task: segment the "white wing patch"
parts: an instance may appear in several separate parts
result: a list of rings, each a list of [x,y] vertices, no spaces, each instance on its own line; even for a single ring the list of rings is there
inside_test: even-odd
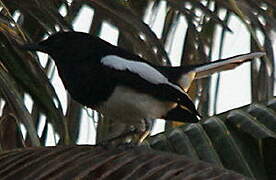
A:
[[[141,62],[133,61],[129,60],[113,55],[108,55],[101,59],[101,63],[104,65],[114,69],[122,71],[124,70],[128,70],[136,74],[147,81],[154,84],[167,84],[184,94],[190,98],[186,92],[178,86],[170,82],[169,81],[166,77],[153,67],[148,64]]]
[[[114,55],[110,55],[103,58],[102,57],[101,63],[111,68],[118,70],[128,70],[136,74],[137,74],[144,79],[154,84],[171,84],[169,85],[173,84],[169,82],[167,78],[154,68],[151,66],[145,63],[141,62],[127,60],[123,58]]]

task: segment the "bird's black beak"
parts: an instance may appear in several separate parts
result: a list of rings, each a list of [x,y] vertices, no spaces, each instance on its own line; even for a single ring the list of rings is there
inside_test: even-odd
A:
[[[46,50],[44,46],[37,44],[23,44],[25,45],[20,45],[19,48],[24,50],[33,51],[38,51],[45,52]]]

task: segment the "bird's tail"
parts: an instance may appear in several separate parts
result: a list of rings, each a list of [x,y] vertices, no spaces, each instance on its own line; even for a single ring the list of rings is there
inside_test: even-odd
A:
[[[180,69],[181,71],[181,68],[183,72],[181,77],[177,80],[177,83],[187,92],[193,80],[203,78],[213,74],[214,73],[228,70],[233,69],[240,65],[241,64],[251,60],[254,58],[258,58],[263,56],[266,54],[263,52],[254,52],[256,53],[251,53],[239,55],[231,57],[224,59],[217,60],[215,61],[197,65],[186,66],[182,66]],[[177,71],[178,70],[179,72],[179,68],[175,70]]]
[[[216,72],[219,72],[236,68],[236,67],[245,62],[251,61],[254,58],[259,58],[265,55],[265,53],[263,52],[253,52],[255,53],[251,53],[243,54],[231,57],[224,59],[217,60],[209,63],[202,64],[195,66],[196,67],[192,70],[196,73],[196,77],[195,78],[197,79],[208,76]]]

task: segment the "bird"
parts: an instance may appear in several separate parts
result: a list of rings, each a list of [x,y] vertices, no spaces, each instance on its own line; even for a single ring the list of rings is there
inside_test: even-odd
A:
[[[249,53],[212,62],[203,64],[171,67],[155,65],[135,54],[117,46],[111,44],[98,37],[82,32],[69,31],[65,32],[58,32],[37,43],[22,44],[19,48],[30,51],[39,51],[48,54],[55,62],[60,77],[66,89],[74,100],[81,104],[99,112],[105,117],[111,118],[114,122],[123,123],[136,127],[138,138],[138,144],[142,143],[144,139],[148,136],[151,130],[153,119],[159,119],[172,120],[193,123],[197,123],[201,117],[187,92],[193,80],[205,77],[216,72],[235,68],[237,66],[254,58],[264,56],[264,52]]]

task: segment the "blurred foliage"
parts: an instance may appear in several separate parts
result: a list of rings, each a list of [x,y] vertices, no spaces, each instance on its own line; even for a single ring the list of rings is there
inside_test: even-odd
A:
[[[184,156],[157,151],[153,151],[144,147],[135,147],[127,150],[122,148],[115,148],[107,149],[100,146],[77,145],[71,146],[44,147],[17,149],[0,154],[0,175],[1,179],[19,179],[19,175],[25,179],[34,179],[38,180],[49,179],[105,179],[109,180],[116,179],[187,179],[193,178],[194,179],[218,179],[245,180],[250,179],[235,172],[203,162],[192,160]]]
[[[253,102],[266,102],[273,97],[275,79],[273,43],[275,39],[276,23],[276,0],[188,0],[184,1],[176,0],[69,0],[53,0],[49,1],[37,0],[0,0],[0,116],[0,150],[6,150],[20,147],[33,146],[45,146],[49,132],[49,127],[53,127],[56,144],[76,144],[79,136],[81,116],[84,111],[82,106],[67,96],[67,107],[62,109],[61,103],[51,83],[53,74],[55,70],[52,60],[48,56],[46,65],[41,64],[37,55],[18,49],[14,44],[19,43],[36,42],[48,35],[61,30],[73,30],[73,24],[84,6],[94,11],[93,19],[89,31],[92,35],[100,35],[103,22],[107,22],[119,30],[118,45],[140,55],[152,63],[164,65],[172,65],[168,55],[172,52],[172,44],[177,43],[183,44],[181,52],[181,64],[196,64],[210,61],[214,48],[214,41],[219,35],[219,59],[222,55],[222,51],[226,36],[226,32],[231,32],[229,25],[229,19],[235,15],[245,26],[251,37],[250,42],[252,51],[265,51],[267,55],[262,62],[251,62],[251,91]],[[189,92],[191,96],[198,104],[198,109],[204,117],[208,117],[210,110],[210,77],[194,82]],[[112,130],[112,126],[97,113],[93,113],[94,120],[97,124],[97,141],[101,140]],[[165,3],[165,18],[160,37],[151,29],[158,20],[157,15],[160,10],[161,3]],[[182,18],[184,18],[187,24],[185,38],[181,40],[175,38],[175,33]],[[30,111],[25,102],[26,95],[30,95],[33,102]],[[143,20],[148,13],[149,20],[147,25]],[[222,33],[217,33],[218,26],[222,29]],[[220,86],[218,78],[216,88]],[[62,8],[65,14],[59,13]],[[42,129],[39,135],[38,128]],[[215,101],[217,101],[217,90]]]
[[[171,129],[164,133],[153,136],[149,138],[147,144],[154,149],[165,151],[188,156],[195,160],[200,160],[214,164],[218,166],[233,170],[246,176],[255,179],[276,179],[275,172],[275,163],[276,159],[275,155],[276,145],[276,107],[276,98],[272,98],[268,103],[261,104],[257,103],[253,103],[237,109],[231,110],[215,116],[207,118],[196,124],[187,124],[183,126]]]

